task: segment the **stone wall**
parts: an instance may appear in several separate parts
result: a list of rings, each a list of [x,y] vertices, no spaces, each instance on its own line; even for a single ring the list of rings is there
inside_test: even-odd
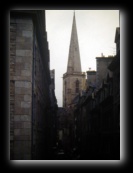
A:
[[[11,16],[10,23],[10,126],[11,130],[10,131],[10,137],[11,145],[10,152],[11,150],[10,157],[12,159],[31,159],[31,118],[32,96],[32,70],[33,48],[33,23],[31,18],[24,19],[20,18],[16,18]]]
[[[46,29],[45,26],[45,10],[19,10],[17,11],[13,10],[10,14],[10,79],[10,159],[15,160],[43,160],[49,158],[52,148],[51,142],[52,140],[50,134],[52,134],[52,118],[53,112],[51,111],[50,92],[50,81],[51,83],[50,74],[49,63],[50,63]]]
[[[14,131],[13,129],[14,125],[13,120],[14,122],[15,105],[15,82],[14,80],[10,80],[10,150],[11,160],[13,157],[13,143],[14,135]],[[15,44],[16,40],[16,23],[12,23],[10,26],[10,77],[13,76],[15,76],[15,60],[16,56],[15,58],[16,52],[16,42]]]

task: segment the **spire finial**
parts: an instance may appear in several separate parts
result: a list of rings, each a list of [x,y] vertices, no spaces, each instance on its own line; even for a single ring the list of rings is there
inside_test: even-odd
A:
[[[75,20],[75,9],[73,12],[73,20]]]

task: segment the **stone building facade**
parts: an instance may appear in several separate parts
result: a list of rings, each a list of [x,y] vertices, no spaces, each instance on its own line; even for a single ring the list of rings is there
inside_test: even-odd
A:
[[[49,151],[49,139],[47,136],[48,129],[47,128],[48,121],[47,118],[50,108],[50,86],[51,80],[50,76],[49,63],[50,63],[48,46],[46,29],[45,24],[45,10],[14,10],[10,12],[10,159],[17,160],[44,159],[48,157]]]
[[[63,76],[63,107],[67,108],[69,106],[73,104],[73,101],[76,96],[82,91],[85,85],[85,73],[82,73],[81,67],[80,56],[79,49],[78,38],[76,24],[75,14],[74,13],[73,22],[71,36],[71,38],[69,50],[68,63],[67,67],[67,71]]]

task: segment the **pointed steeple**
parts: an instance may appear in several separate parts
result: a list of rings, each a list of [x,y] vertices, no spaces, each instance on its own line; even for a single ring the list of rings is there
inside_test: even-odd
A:
[[[67,69],[67,73],[80,73],[82,72],[81,69],[80,54],[79,49],[78,38],[76,25],[75,12],[74,10],[73,21],[72,28],[71,37],[69,51],[68,62]]]

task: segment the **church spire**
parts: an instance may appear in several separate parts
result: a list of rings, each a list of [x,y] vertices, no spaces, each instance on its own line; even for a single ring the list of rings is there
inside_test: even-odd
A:
[[[71,35],[70,42],[69,52],[68,59],[67,71],[64,75],[63,73],[63,107],[67,108],[69,106],[75,104],[74,101],[75,99],[84,88],[85,78],[85,73],[82,73],[81,69],[80,54],[79,49],[78,38],[76,24],[75,12],[73,12],[73,19]]]
[[[73,21],[72,28],[71,37],[69,51],[68,61],[67,72],[67,73],[71,74],[69,73],[81,73],[81,69],[80,54],[79,49],[78,38],[77,34],[76,21],[75,16],[75,12],[74,10]]]

